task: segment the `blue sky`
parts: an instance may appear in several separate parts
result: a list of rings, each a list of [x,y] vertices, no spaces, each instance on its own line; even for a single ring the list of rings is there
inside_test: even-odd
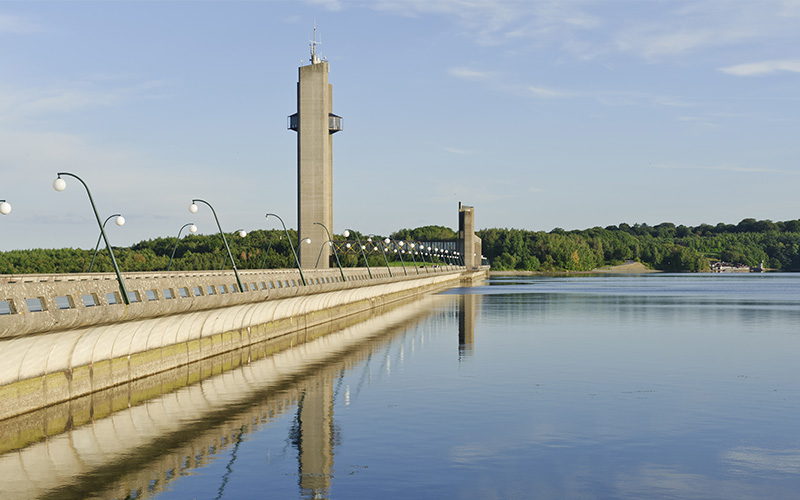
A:
[[[186,210],[193,197],[212,202],[226,231],[276,228],[263,214],[274,211],[296,228],[296,134],[286,129],[287,116],[296,111],[297,67],[308,62],[311,33],[315,21],[334,88],[334,112],[344,117],[345,131],[334,136],[334,229],[385,234],[401,228],[428,225],[457,226],[457,202],[476,206],[476,228],[578,229],[624,223],[735,223],[747,217],[777,221],[800,218],[800,139],[800,1],[589,1],[397,0],[261,1],[0,1],[0,197],[13,204],[12,214],[0,217],[0,249],[93,247],[98,230],[82,187],[72,179],[63,193],[51,189],[58,170],[76,173],[89,184],[102,217],[121,212],[128,221],[124,227],[108,226],[112,244],[126,246],[145,239],[174,235],[184,223],[195,222],[202,233],[215,232],[213,217],[204,206],[194,215]]]

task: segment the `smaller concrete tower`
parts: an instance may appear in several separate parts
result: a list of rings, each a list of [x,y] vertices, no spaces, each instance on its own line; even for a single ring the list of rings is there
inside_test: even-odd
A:
[[[462,205],[459,201],[459,220],[458,251],[464,256],[464,264],[467,269],[475,269],[479,267],[481,261],[482,243],[480,238],[475,234],[474,211],[474,207]]]

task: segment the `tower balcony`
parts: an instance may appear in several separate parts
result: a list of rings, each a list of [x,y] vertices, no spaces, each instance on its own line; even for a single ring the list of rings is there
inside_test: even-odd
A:
[[[332,134],[343,130],[343,118],[335,114],[329,113],[328,120],[328,129],[330,134]],[[299,117],[298,112],[294,114],[289,116],[288,121],[287,128],[291,130],[298,131],[299,129]]]

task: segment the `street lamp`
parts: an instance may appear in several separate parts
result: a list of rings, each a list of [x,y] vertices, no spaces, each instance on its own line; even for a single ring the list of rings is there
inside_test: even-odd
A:
[[[390,277],[393,277],[390,266],[389,267],[388,260],[386,254],[388,247],[385,247],[383,251],[381,252],[384,258],[388,272],[389,272]],[[375,236],[379,242],[380,238],[376,235],[371,235],[369,236],[367,241],[371,243],[373,243],[372,236]],[[383,241],[385,245],[389,243],[389,238],[387,238]],[[377,246],[374,246],[374,250],[376,251],[378,250]]]
[[[298,270],[300,274],[303,285],[306,286],[307,284],[302,271],[297,254],[293,245],[291,237],[289,235],[284,222],[277,214],[268,213],[264,216],[268,220],[270,216],[276,217],[280,222],[284,230],[290,245]],[[304,242],[310,244],[311,242],[310,238],[306,238],[303,240],[297,243],[300,244]]]
[[[233,236],[237,235],[241,238],[245,238],[248,234],[245,230],[240,228],[230,234]],[[223,264],[220,266],[223,270],[227,260],[227,256],[223,259]]]
[[[335,245],[331,239],[331,235],[327,227],[323,224],[319,222],[314,222],[314,224],[322,226],[325,230],[328,236],[328,242],[333,249],[333,252],[336,259],[337,265],[339,268],[340,272],[343,282],[347,281],[343,272]],[[322,247],[321,246],[320,257],[322,252]],[[318,256],[317,263],[319,260]]]
[[[170,260],[168,266],[166,270],[167,272],[170,270],[178,244],[181,233],[184,228],[189,227],[189,231],[192,233],[196,233],[198,229],[197,226],[190,222],[191,223],[184,224],[179,230]]]
[[[4,200],[0,200],[0,214],[4,215],[8,215],[11,212],[12,208],[10,204]]]
[[[402,267],[404,272],[404,275],[407,276],[407,272],[404,264],[403,255],[402,257],[403,252],[402,248],[404,244],[401,240],[401,242],[394,242],[396,247],[400,246],[399,247],[399,251],[398,252],[398,248],[395,248],[394,252],[398,254],[400,258]],[[388,238],[387,237],[385,241],[393,241]]]
[[[343,234],[344,237],[347,238],[350,236],[350,232],[352,231],[355,237],[361,253],[365,261],[365,264],[367,268],[370,279],[373,278],[367,259],[364,249],[365,247],[361,243],[357,232],[352,230],[345,230]]]
[[[119,214],[113,214],[106,219],[103,223],[103,227],[105,227],[106,223],[112,218],[116,217],[115,222],[117,226],[121,226],[125,224],[125,219]],[[98,252],[99,246],[102,237],[102,233],[98,238],[92,259],[88,271],[90,274],[92,271],[93,265],[95,261],[96,256]]]
[[[265,267],[267,257],[272,245],[273,245],[274,239],[275,238],[271,239],[266,251],[260,267],[260,269],[264,269]],[[282,236],[279,236],[279,240],[282,239]]]
[[[413,259],[415,269],[417,273],[418,274],[420,273],[419,272],[418,268],[414,254],[415,254],[415,245],[413,242],[409,242],[409,248],[408,252],[412,257],[412,261]],[[401,240],[400,244],[402,245],[403,243]]]
[[[246,291],[240,279],[236,265],[231,253],[227,240],[219,222],[217,215],[212,205],[206,201],[201,199],[193,199],[192,203],[189,207],[189,212],[194,214],[198,211],[198,207],[196,203],[200,202],[206,205],[211,209],[227,252],[227,254],[231,261],[239,289],[243,293]]]
[[[103,238],[110,255],[113,266],[117,277],[122,299],[127,306],[131,303],[122,277],[113,252],[113,249],[108,240],[95,205],[90,191],[87,185],[81,178],[74,174],[66,172],[58,172],[57,179],[53,182],[53,186],[56,191],[63,191],[66,187],[66,181],[61,178],[62,175],[72,177],[78,180],[84,187],[86,191],[93,210]]]

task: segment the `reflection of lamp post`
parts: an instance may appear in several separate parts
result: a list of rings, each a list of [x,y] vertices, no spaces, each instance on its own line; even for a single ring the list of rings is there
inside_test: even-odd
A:
[[[314,224],[322,226],[325,230],[327,234],[329,239],[328,241],[333,250],[334,255],[336,259],[337,265],[339,268],[340,272],[343,282],[346,282],[346,279],[342,269],[336,248],[331,236],[330,232],[326,226],[319,222],[314,222]],[[321,250],[320,253],[321,256]],[[319,262],[319,256],[318,259]]]
[[[349,237],[351,231],[355,237],[361,253],[365,261],[365,264],[367,268],[370,279],[372,279],[372,275],[371,272],[364,249],[364,245],[361,244],[360,240],[356,231],[351,230],[345,230],[343,234],[344,237],[347,238]]]
[[[113,252],[113,249],[108,240],[89,189],[85,182],[77,175],[65,172],[59,172],[53,184],[54,189],[58,191],[63,191],[66,187],[66,182],[61,177],[62,175],[72,177],[78,180],[84,187],[88,196],[103,238],[108,249],[117,278],[123,302],[127,305],[131,303],[122,277]]]
[[[10,204],[4,200],[0,200],[0,214],[4,215],[8,215],[11,212],[12,208]]]
[[[289,242],[298,270],[300,274],[303,285],[306,286],[307,284],[302,271],[297,254],[294,248],[291,237],[289,235],[284,222],[277,214],[268,213],[264,216],[268,220],[271,215],[275,217],[280,221]],[[311,241],[309,237],[303,240],[298,242],[298,244],[305,242],[310,245]]]
[[[125,221],[124,217],[119,214],[113,214],[104,221],[102,225],[104,227],[108,221],[112,218],[116,217],[115,221],[116,225],[120,226],[124,225]],[[91,262],[88,271],[90,273],[92,272],[93,264],[95,261],[96,256],[98,252],[99,246],[102,236],[103,235],[99,235]]]
[[[227,240],[219,222],[217,215],[212,205],[206,201],[201,199],[193,199],[189,209],[190,213],[196,213],[198,210],[197,202],[203,203],[211,209],[218,227],[219,232],[222,237],[228,256],[232,262],[232,265],[239,288],[242,293],[246,291],[240,279],[236,265],[227,242]]]
[[[176,251],[178,243],[182,230],[188,226],[191,233],[197,232],[198,228],[194,224],[190,222],[182,226],[179,230],[170,260],[168,266],[166,270],[167,272],[170,270]]]

